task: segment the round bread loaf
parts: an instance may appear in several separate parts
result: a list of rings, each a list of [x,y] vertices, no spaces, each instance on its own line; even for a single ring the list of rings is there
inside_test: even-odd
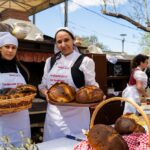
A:
[[[91,147],[95,150],[127,150],[129,149],[127,144],[121,136],[122,135],[119,135],[113,127],[106,125],[100,124],[96,124],[96,126],[95,124],[91,130],[90,128],[88,135],[87,134],[88,141]]]
[[[126,134],[130,134],[134,132],[138,132],[145,133],[145,131],[144,127],[143,127],[140,125],[136,123],[134,119],[123,117],[121,117],[117,119],[115,123],[115,128],[118,133],[123,135]]]
[[[99,88],[95,86],[91,85],[86,85],[88,86],[81,87],[76,93],[76,101],[80,103],[90,103],[100,101],[104,100],[103,99],[104,94],[102,90]]]
[[[48,91],[48,96],[49,100],[51,100],[57,102],[61,102],[65,103],[73,101],[75,99],[75,95],[76,91],[75,93],[75,88],[74,88],[66,83],[62,82],[58,82],[54,84]]]

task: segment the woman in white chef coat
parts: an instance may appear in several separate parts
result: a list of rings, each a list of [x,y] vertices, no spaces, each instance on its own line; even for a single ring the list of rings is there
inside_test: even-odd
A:
[[[65,27],[59,29],[58,30],[55,35],[55,52],[58,52],[60,54],[56,57],[56,61],[52,68],[50,69],[52,57],[47,59],[46,62],[44,70],[44,75],[43,75],[41,84],[39,85],[39,89],[42,95],[46,96],[47,98],[47,90],[54,84],[58,81],[62,81],[67,83],[77,89],[77,86],[74,81],[72,72],[71,73],[71,68],[74,64],[81,54],[78,50],[74,43],[75,38],[72,32],[69,28]],[[60,106],[52,105],[48,103],[47,111],[44,128],[44,141],[53,140],[51,139],[62,137],[69,134],[70,135],[78,134],[82,132],[81,130],[84,129],[89,129],[90,115],[89,108],[87,107],[80,107],[64,106]],[[95,66],[94,61],[90,58],[86,56],[85,56],[82,61],[80,66],[79,69],[84,75],[84,85],[92,85],[99,86],[97,82],[95,80]],[[76,77],[78,81],[81,78]],[[79,84],[78,89],[80,86]],[[76,75],[78,74],[73,74]],[[82,82],[77,82],[80,83]]]
[[[25,84],[28,79],[28,74],[21,66],[16,59],[16,55],[18,46],[18,40],[12,35],[8,32],[0,32],[0,90],[7,88],[14,88],[18,85]],[[0,137],[3,136],[8,136],[10,140],[11,143],[17,146],[21,144],[22,142],[22,140],[19,132],[22,131],[24,132],[24,136],[27,137],[31,137],[30,128],[29,114],[28,110],[25,110],[14,113],[4,115],[0,114]],[[0,144],[4,144],[1,142],[0,140]]]
[[[129,98],[135,102],[139,105],[141,104],[140,100],[141,96],[147,97],[148,96],[145,89],[147,86],[148,78],[145,72],[145,68],[146,69],[148,65],[148,61],[149,57],[145,55],[141,54],[139,54],[133,58],[132,64],[132,68],[133,68],[131,73],[129,82],[127,86],[124,90],[122,94],[122,97]],[[125,105],[123,114],[129,113],[136,113],[138,114],[135,108],[130,104],[126,102]]]

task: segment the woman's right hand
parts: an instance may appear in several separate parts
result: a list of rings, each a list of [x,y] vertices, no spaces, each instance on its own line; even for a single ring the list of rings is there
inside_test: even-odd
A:
[[[44,89],[40,90],[40,95],[46,98],[47,102],[48,100],[48,93],[47,95],[48,90],[47,89]]]
[[[49,98],[47,92],[46,94],[46,98],[47,102],[49,102]]]

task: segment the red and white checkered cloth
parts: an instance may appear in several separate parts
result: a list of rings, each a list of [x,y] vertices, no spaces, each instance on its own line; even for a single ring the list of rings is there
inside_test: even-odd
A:
[[[75,150],[93,150],[90,146],[88,142],[89,141],[84,140],[86,141],[82,141],[75,146],[74,149]]]
[[[150,150],[150,148],[148,146],[148,135],[147,134],[139,133],[134,133],[129,135],[123,136],[123,137],[126,142],[127,142],[129,149],[130,150]]]
[[[147,134],[139,133],[134,133],[132,134],[123,136],[124,140],[127,142],[129,149],[130,150],[150,150],[150,148],[148,146],[148,136]],[[90,146],[88,142],[89,141],[83,141],[79,143],[74,147],[74,150],[93,150]]]

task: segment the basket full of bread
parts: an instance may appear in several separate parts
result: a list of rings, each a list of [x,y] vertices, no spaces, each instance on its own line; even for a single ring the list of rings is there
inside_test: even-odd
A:
[[[48,95],[50,102],[51,102],[66,103],[74,102],[80,104],[84,104],[98,102],[102,101],[103,99],[104,94],[102,90],[99,88],[93,85],[90,85],[84,86],[80,88],[76,91],[75,88],[64,82],[56,82],[48,91]]]
[[[37,90],[37,88],[35,86],[27,84],[23,85],[20,85],[15,88],[13,88],[1,89],[0,94],[1,92],[0,97],[0,115],[16,112],[30,108],[32,106],[32,102],[36,94]]]
[[[90,125],[89,131],[86,132],[87,139],[77,144],[74,148],[74,150],[149,150],[150,148],[150,123],[148,117],[140,107],[134,102],[131,99],[119,97],[114,97],[103,101],[97,105],[92,115]],[[125,114],[118,118],[113,126],[109,125],[101,124],[94,124],[95,119],[97,114],[102,107],[106,104],[113,101],[123,101],[128,102],[133,105],[142,116],[144,120],[146,127],[147,125],[148,133],[142,125],[143,122],[138,120],[139,118],[133,114]]]

